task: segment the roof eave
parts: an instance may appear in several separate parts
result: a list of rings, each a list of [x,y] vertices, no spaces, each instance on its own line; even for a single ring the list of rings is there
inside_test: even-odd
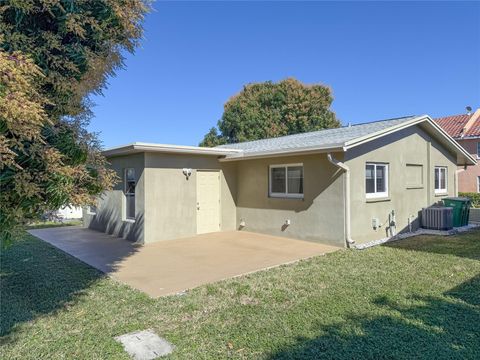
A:
[[[367,135],[350,140],[345,143],[345,147],[347,150],[352,148],[374,140],[398,131],[416,124],[420,123],[424,121],[428,118],[428,115],[421,115],[423,116],[418,116],[410,120],[406,121],[394,126],[375,132],[368,134]]]
[[[340,143],[322,147],[317,147],[313,146],[300,148],[290,149],[282,149],[270,151],[265,151],[250,153],[240,153],[228,156],[219,160],[222,162],[227,162],[247,160],[254,159],[266,158],[279,157],[289,156],[306,155],[319,153],[336,152],[345,152],[344,143]]]
[[[351,140],[345,143],[345,149],[347,150],[379,138],[421,123],[426,122],[439,132],[455,151],[457,154],[457,165],[474,165],[478,162],[445,131],[440,126],[434,122],[430,116],[426,115],[421,115],[398,125]]]
[[[480,135],[469,135],[467,136],[463,136],[453,137],[453,139],[457,141],[466,140],[473,140],[480,139]]]
[[[134,143],[126,145],[112,148],[102,151],[102,154],[107,157],[119,156],[145,152],[168,153],[201,155],[224,156],[231,154],[241,153],[241,150],[233,149],[219,149],[188,146],[158,144],[140,143]]]

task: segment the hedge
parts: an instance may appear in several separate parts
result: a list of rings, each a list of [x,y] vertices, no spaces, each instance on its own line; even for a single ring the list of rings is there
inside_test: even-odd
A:
[[[467,197],[471,199],[472,201],[472,206],[478,208],[480,208],[480,193],[466,192],[461,192],[460,191],[459,196],[463,197]]]

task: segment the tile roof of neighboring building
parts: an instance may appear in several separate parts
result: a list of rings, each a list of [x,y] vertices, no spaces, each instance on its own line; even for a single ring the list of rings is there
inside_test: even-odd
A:
[[[476,137],[480,136],[480,116],[466,129],[467,124],[472,117],[477,115],[477,112],[471,114],[467,114],[455,115],[439,118],[433,120],[439,125],[451,136],[456,139],[467,137]]]
[[[263,152],[294,150],[305,148],[313,148],[340,147],[344,146],[346,142],[396,126],[416,118],[416,116],[405,117],[378,121],[342,127],[341,128],[327,129],[316,131],[279,137],[218,146],[217,148],[240,149],[245,154]]]
[[[471,116],[471,115],[464,114],[462,115],[457,115],[439,118],[433,120],[439,125],[451,136],[455,138],[460,137],[464,128]]]
[[[467,131],[465,136],[470,137],[480,137],[480,117],[475,120],[475,121],[472,125]]]

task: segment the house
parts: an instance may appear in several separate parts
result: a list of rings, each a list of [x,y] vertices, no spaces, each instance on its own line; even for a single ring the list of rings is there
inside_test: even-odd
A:
[[[471,154],[473,158],[480,159],[480,109],[477,109],[473,114],[469,113],[470,114],[457,115],[434,119],[435,122],[442,127],[444,131],[448,133],[453,138]],[[460,167],[458,177],[459,178],[458,187],[460,192],[476,192],[480,193],[480,164],[469,167]]]
[[[418,213],[422,208],[437,202],[443,197],[457,195],[456,167],[474,165],[476,160],[425,114],[287,136],[210,148],[142,143],[135,143],[106,150],[105,155],[122,180],[113,190],[101,196],[96,207],[85,215],[85,223],[88,227],[143,243],[189,237],[196,234],[237,229],[305,240],[340,246],[348,246],[386,238],[404,231],[415,230],[418,226]]]
[[[68,205],[62,207],[56,211],[57,216],[58,216],[63,219],[82,219],[83,215],[83,211],[82,207],[78,206]]]

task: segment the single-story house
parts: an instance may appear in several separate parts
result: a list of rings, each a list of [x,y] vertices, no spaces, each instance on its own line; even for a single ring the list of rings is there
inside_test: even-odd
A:
[[[450,116],[434,119],[435,122],[446,132],[453,138],[468,152],[476,159],[480,159],[480,108],[475,111],[476,112]],[[468,167],[464,166],[459,168],[458,179],[458,190],[461,192],[475,192],[480,193],[480,164],[477,163],[477,165]]]
[[[427,115],[406,117],[210,148],[142,143],[135,143],[108,149],[104,153],[122,181],[114,189],[101,196],[96,207],[86,212],[85,226],[143,243],[175,239],[203,233],[232,230],[244,230],[340,246],[348,246],[386,238],[403,231],[415,230],[418,226],[418,214],[421,209],[437,202],[443,197],[457,195],[457,166],[475,165],[476,160]]]

